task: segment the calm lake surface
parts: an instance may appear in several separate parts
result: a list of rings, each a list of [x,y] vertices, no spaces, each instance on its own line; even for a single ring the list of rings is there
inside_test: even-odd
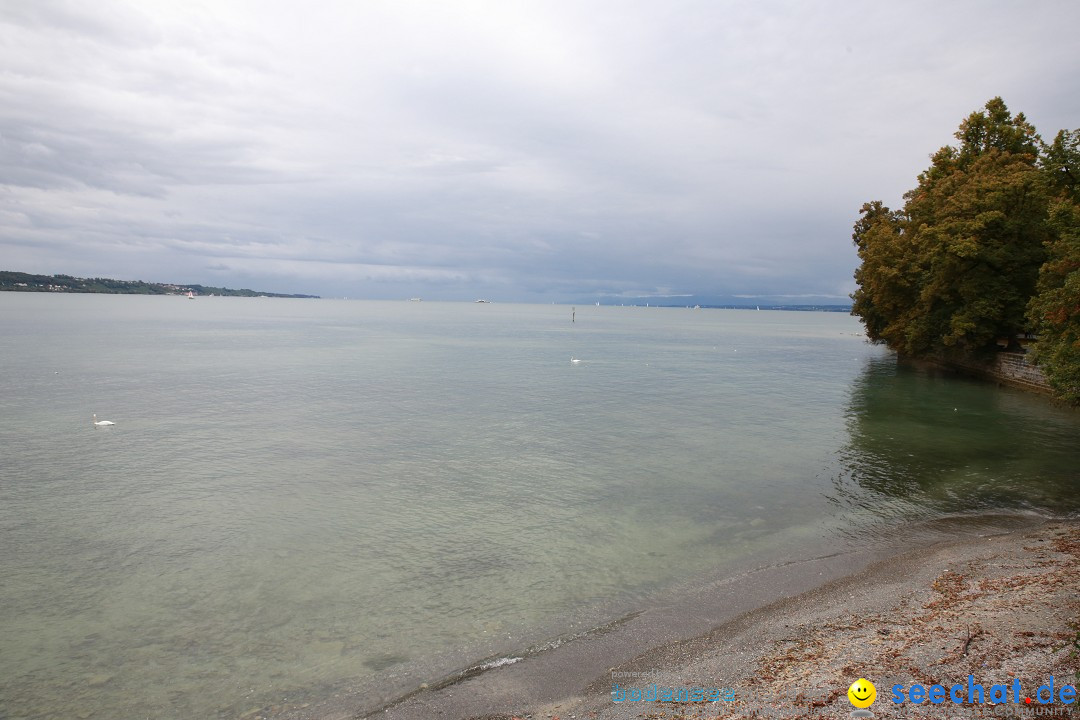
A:
[[[859,323],[845,314],[602,307],[560,306],[0,293],[0,718],[232,718],[269,705],[295,706],[345,687],[368,688],[375,704],[450,672],[620,617],[665,588],[764,557],[802,558],[842,544],[886,542],[893,528],[914,521],[986,510],[1074,516],[1080,508],[1080,414],[1018,392],[898,368],[891,353],[865,342]],[[95,429],[91,413],[116,425]]]

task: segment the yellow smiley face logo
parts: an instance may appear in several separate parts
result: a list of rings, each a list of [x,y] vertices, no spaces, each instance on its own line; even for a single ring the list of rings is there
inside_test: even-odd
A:
[[[867,708],[874,703],[876,696],[876,688],[871,682],[861,677],[851,685],[848,690],[848,697],[851,704],[857,708]]]

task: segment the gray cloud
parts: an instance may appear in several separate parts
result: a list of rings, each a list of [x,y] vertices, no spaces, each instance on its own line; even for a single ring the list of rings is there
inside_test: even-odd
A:
[[[881,199],[894,206],[965,115],[998,94],[1048,135],[1077,123],[1079,58],[1071,49],[1080,9],[1072,2],[879,4],[768,2],[480,2],[323,3],[306,6],[234,0],[213,3],[0,1],[0,245],[5,269],[231,285],[359,297],[493,298],[542,301],[643,296],[796,296],[841,298],[852,289],[850,227],[863,200]]]

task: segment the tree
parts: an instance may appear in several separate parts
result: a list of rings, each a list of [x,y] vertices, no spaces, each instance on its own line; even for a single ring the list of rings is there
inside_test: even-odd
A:
[[[901,353],[917,356],[974,356],[993,349],[998,336],[1014,337],[1024,330],[1027,305],[1034,291],[1048,236],[1046,189],[1039,167],[1039,136],[1021,113],[1013,117],[999,97],[965,119],[955,135],[960,145],[943,147],[932,156],[932,165],[918,177],[918,185],[906,194],[904,209],[892,214],[878,202],[864,205],[853,236],[863,262],[855,276],[860,287],[853,296],[853,313],[862,317],[871,338],[882,340]]]
[[[894,347],[905,347],[904,330],[907,310],[913,306],[916,295],[912,262],[914,254],[907,237],[902,235],[902,215],[891,211],[878,200],[863,204],[852,237],[862,261],[854,276],[859,286],[853,296],[852,313],[861,317],[872,340],[885,342]]]
[[[1042,164],[1047,186],[1053,195],[1048,220],[1051,236],[1047,243],[1047,260],[1040,270],[1037,295],[1030,300],[1028,317],[1038,335],[1035,356],[1048,380],[1061,397],[1075,403],[1080,403],[1080,181],[1080,130],[1071,131],[1060,131],[1052,144],[1044,148]]]

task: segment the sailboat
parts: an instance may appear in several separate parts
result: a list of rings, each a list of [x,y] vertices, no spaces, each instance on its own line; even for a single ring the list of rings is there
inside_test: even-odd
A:
[[[194,296],[192,291],[190,289],[187,294],[187,298],[191,300],[195,299],[195,296]]]

